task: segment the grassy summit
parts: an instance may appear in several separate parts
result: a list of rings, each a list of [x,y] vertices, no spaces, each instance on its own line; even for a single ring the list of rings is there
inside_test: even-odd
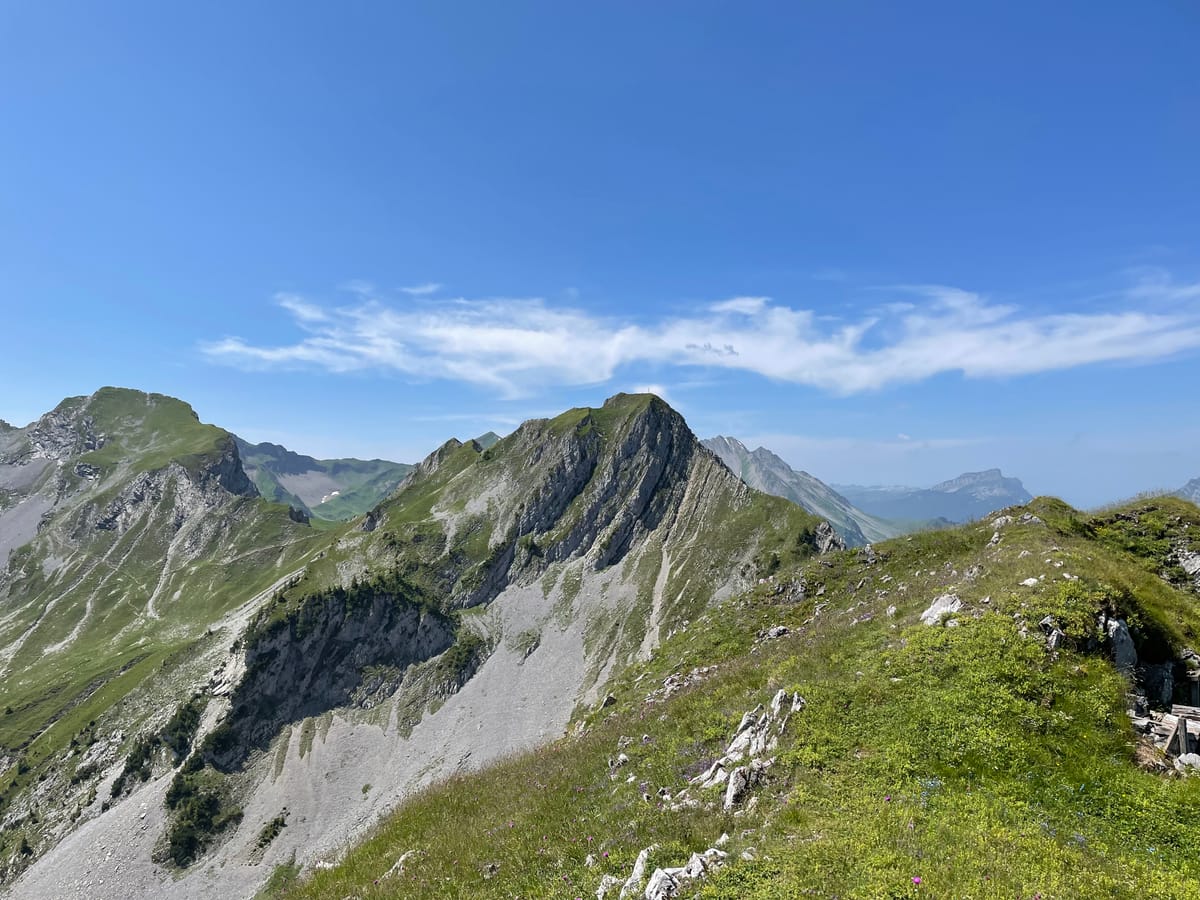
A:
[[[4,614],[0,621],[0,756],[12,764],[0,768],[0,817],[14,798],[66,765],[78,765],[85,750],[100,741],[95,723],[103,715],[120,711],[130,696],[165,670],[171,670],[209,640],[209,627],[254,593],[267,587],[305,554],[315,538],[311,530],[289,519],[285,508],[254,497],[237,466],[230,433],[199,421],[190,406],[171,397],[106,387],[90,397],[70,398],[48,417],[64,456],[47,468],[39,491],[56,499],[34,540],[14,552],[0,578]],[[8,852],[21,833],[14,826],[0,837],[0,848]],[[132,704],[124,708],[134,723],[147,711]],[[161,708],[171,709],[179,697],[158,697]],[[55,802],[48,791],[42,803]]]
[[[226,447],[230,439],[229,433],[215,426],[201,423],[191,405],[165,395],[105,386],[89,398],[71,398],[59,406],[58,410],[79,409],[92,419],[95,429],[105,436],[103,447],[80,456],[80,461],[100,467],[124,465],[135,471],[153,471],[175,461],[194,467]]]

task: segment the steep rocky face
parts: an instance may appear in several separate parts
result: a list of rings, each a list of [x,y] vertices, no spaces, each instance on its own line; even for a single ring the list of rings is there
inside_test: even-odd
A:
[[[81,510],[73,533],[83,541],[92,530],[113,531],[123,535],[136,523],[142,523],[151,510],[163,511],[172,531],[177,533],[188,524],[202,519],[233,497],[257,498],[258,490],[242,469],[235,444],[230,440],[200,467],[192,469],[174,460],[162,469],[137,474],[111,498],[101,503],[88,503]],[[93,469],[80,462],[75,468],[75,474],[93,478]]]
[[[384,666],[400,670],[445,652],[455,640],[453,621],[395,593],[371,587],[319,595],[310,599],[291,616],[251,629],[245,654],[246,673],[232,697],[232,708],[221,731],[215,734],[208,755],[219,768],[227,770],[241,765],[252,750],[265,750],[283,726],[349,703],[355,690],[361,686],[367,667]]]
[[[675,512],[686,492],[690,469],[699,447],[681,417],[659,400],[651,400],[623,422],[613,418],[622,398],[614,398],[599,412],[588,411],[567,429],[550,422],[527,423],[516,432],[505,451],[537,476],[526,497],[502,512],[501,522],[508,521],[499,546],[527,537],[538,552],[529,554],[522,565],[538,570],[576,555],[589,555],[592,568],[599,569],[619,562],[631,548]],[[470,602],[482,602],[487,595],[475,594]],[[517,474],[509,470],[506,478]]]
[[[714,453],[747,484],[758,490],[788,499],[830,522],[849,546],[858,546],[897,535],[904,530],[901,526],[878,518],[858,509],[847,499],[807,472],[794,470],[782,459],[762,446],[752,452],[736,438],[719,436],[704,440],[703,445]]]

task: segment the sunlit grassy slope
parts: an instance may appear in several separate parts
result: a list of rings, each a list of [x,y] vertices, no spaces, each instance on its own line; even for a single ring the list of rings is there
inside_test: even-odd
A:
[[[773,578],[706,614],[614,681],[615,703],[587,715],[585,733],[433,787],[404,805],[338,865],[301,879],[281,868],[267,893],[296,898],[592,897],[605,873],[625,879],[640,849],[653,845],[650,867],[681,864],[728,832],[729,864],[689,891],[704,898],[848,897],[1086,898],[1200,897],[1200,831],[1191,825],[1200,801],[1200,780],[1153,774],[1135,764],[1136,742],[1125,711],[1128,683],[1110,664],[1095,626],[1101,611],[1127,617],[1144,660],[1160,660],[1197,641],[1196,595],[1170,562],[1173,548],[1199,543],[1200,509],[1182,501],[1158,498],[1090,517],[1044,497],[1010,513],[1031,512],[1045,522],[1004,524],[998,544],[988,523],[877,544],[878,560],[859,550],[782,566]],[[675,795],[721,753],[743,714],[781,689],[798,692],[807,703],[791,720],[755,802],[724,813],[715,789],[699,809],[671,810],[658,791]],[[704,666],[717,668],[665,702],[646,702],[668,675]],[[950,591],[962,600],[951,626],[918,623],[932,599]],[[1049,614],[1068,636],[1067,647],[1051,653],[1037,624]],[[787,625],[788,635],[763,641],[764,628]],[[620,746],[631,761],[611,770]],[[387,875],[407,850],[403,874]]]
[[[171,544],[180,526],[176,495],[182,482],[160,475],[171,466],[182,467],[184,480],[221,464],[233,437],[218,427],[201,423],[188,405],[167,396],[107,387],[91,397],[65,400],[57,410],[105,439],[102,446],[78,458],[98,471],[96,485],[57,511],[35,540],[14,553],[4,577],[5,604],[0,624],[0,646],[6,648],[0,694],[0,754],[18,756],[22,763],[0,773],[0,813],[11,798],[46,775],[44,766],[60,760],[69,743],[149,677],[178,660],[223,615],[300,563],[322,537],[288,518],[287,508],[255,497],[218,492],[192,539],[199,550],[191,557]],[[157,479],[133,500],[139,518],[128,530],[90,526],[88,509],[102,509],[130,492],[130,484],[143,472]],[[81,484],[70,463],[64,470],[68,488]]]

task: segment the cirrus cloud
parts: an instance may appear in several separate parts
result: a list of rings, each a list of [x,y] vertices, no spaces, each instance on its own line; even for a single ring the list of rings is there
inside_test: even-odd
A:
[[[652,322],[608,317],[535,299],[434,300],[413,296],[398,304],[363,295],[355,305],[330,308],[290,294],[275,298],[304,334],[293,342],[265,346],[233,335],[201,345],[209,360],[251,369],[306,367],[340,373],[369,370],[390,371],[421,379],[447,379],[482,386],[508,396],[527,394],[546,384],[590,386],[612,380],[623,367],[644,364],[750,372],[780,382],[805,385],[837,394],[853,394],[956,372],[971,378],[1009,377],[1102,363],[1155,361],[1200,347],[1200,312],[1193,301],[1200,287],[1158,277],[1141,279],[1115,302],[1093,312],[1040,313],[991,302],[977,292],[926,284],[891,289],[905,300],[874,306],[869,314],[836,319],[760,297],[738,297],[713,303],[690,315],[666,316]]]

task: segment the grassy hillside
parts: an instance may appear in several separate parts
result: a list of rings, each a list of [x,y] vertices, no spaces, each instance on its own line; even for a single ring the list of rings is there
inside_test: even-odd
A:
[[[1143,661],[1158,662],[1197,642],[1197,596],[1170,561],[1175,548],[1200,543],[1200,509],[1179,500],[1158,499],[1088,517],[1050,499],[1037,499],[995,529],[989,523],[895,539],[877,547],[877,558],[858,550],[782,566],[773,577],[701,617],[615,681],[612,702],[582,718],[583,734],[434,787],[406,804],[340,863],[301,880],[280,868],[269,894],[296,898],[391,897],[591,897],[606,874],[625,881],[640,850],[650,847],[649,868],[681,865],[728,833],[726,865],[682,893],[706,898],[847,897],[1190,897],[1200,895],[1200,834],[1187,824],[1200,798],[1200,780],[1161,773],[1158,753],[1134,735],[1125,710],[1129,684],[1111,663],[1096,621],[1101,614],[1126,617]],[[728,812],[719,791],[687,785],[725,751],[743,715],[781,690],[803,697],[803,709],[791,714],[763,783]],[[953,593],[961,607],[929,626],[918,619],[935,598]],[[1040,625],[1047,615],[1064,636],[1062,646],[1052,650]],[[674,807],[683,790],[700,805]],[[790,630],[772,639],[767,630],[779,624]],[[667,698],[663,685],[688,682]]]
[[[65,412],[74,406],[86,403],[86,411],[105,438],[103,446],[81,456],[80,461],[100,467],[130,465],[134,471],[153,471],[174,460],[193,465],[220,451],[229,439],[228,433],[217,427],[201,423],[189,404],[164,395],[110,387],[101,389],[89,398],[71,398],[57,408]]]
[[[249,488],[234,461],[231,435],[221,429],[200,423],[188,404],[160,395],[106,387],[91,397],[66,400],[52,414],[61,446],[72,446],[49,489],[60,499],[34,540],[13,553],[0,578],[0,708],[0,820],[8,825],[0,836],[0,854],[5,858],[26,833],[20,826],[38,823],[37,809],[58,804],[64,775],[93,744],[131,742],[118,726],[174,708],[175,696],[160,698],[161,707],[137,710],[126,702],[134,691],[184,661],[209,638],[211,626],[257,591],[264,590],[310,552],[319,535],[288,518],[286,507],[225,489]],[[22,805],[34,811],[27,823],[10,815],[13,802],[23,793]],[[87,784],[97,773],[90,771],[70,784]],[[90,478],[79,475],[82,465],[93,469]]]

